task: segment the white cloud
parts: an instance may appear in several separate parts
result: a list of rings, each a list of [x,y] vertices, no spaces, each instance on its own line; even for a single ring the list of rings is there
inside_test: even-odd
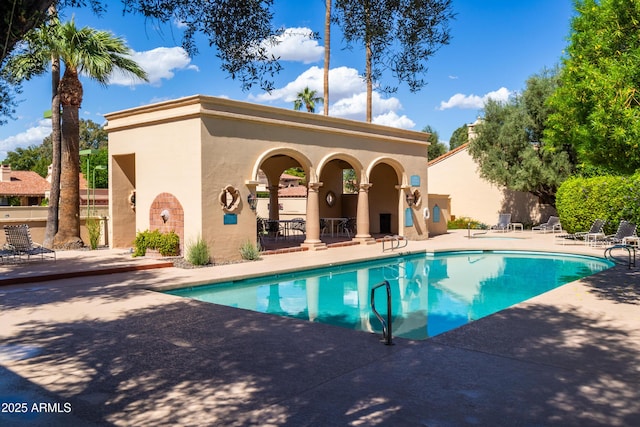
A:
[[[374,91],[372,94],[372,122],[378,124],[394,127],[408,129],[415,127],[415,123],[405,115],[401,116],[396,112],[402,110],[402,105],[398,99],[394,97],[388,98],[382,98],[379,93]],[[363,121],[366,119],[366,92],[362,92],[346,98],[340,99],[330,106],[329,114],[336,117],[340,117]]]
[[[483,108],[487,100],[490,99],[501,102],[507,102],[512,92],[502,86],[500,89],[488,93],[483,96],[458,94],[453,95],[448,101],[441,101],[439,110],[443,110],[455,108],[466,109],[479,109]]]
[[[341,117],[345,117],[357,119],[364,119],[366,112],[366,92],[361,92],[348,98],[343,98],[334,103],[330,109],[330,115]],[[385,114],[391,111],[397,111],[402,109],[402,105],[398,99],[394,97],[383,99],[378,92],[372,92],[372,115],[375,116]]]
[[[415,127],[415,123],[405,115],[399,116],[395,111],[391,111],[372,118],[373,123],[387,126],[405,129],[411,129]]]
[[[185,22],[174,18],[173,22],[177,29],[183,29],[187,28],[187,24]]]
[[[346,118],[363,121],[366,119],[366,85],[356,69],[347,67],[338,67],[329,71],[330,106],[329,111],[330,116]],[[281,88],[274,90],[270,93],[265,93],[258,95],[250,95],[248,99],[259,102],[273,102],[278,101],[288,103],[293,103],[299,93],[307,87],[317,92],[320,97],[323,93],[323,68],[312,66],[301,74],[293,81]],[[380,94],[374,91],[372,95],[372,121],[379,124],[408,129],[414,128],[415,123],[405,115],[400,116],[397,112],[403,109],[400,102],[396,97],[382,98]]]
[[[176,70],[190,70],[199,71],[198,67],[190,64],[191,59],[182,47],[160,47],[148,51],[140,52],[132,51],[131,58],[142,68],[148,73],[149,85],[160,86],[162,79],[170,79],[174,77]],[[144,83],[142,80],[128,74],[116,70],[109,79],[110,84],[126,86],[133,86]]]
[[[0,158],[4,159],[9,151],[15,151],[17,147],[25,148],[31,145],[40,145],[45,138],[51,134],[51,120],[47,119],[43,119],[38,122],[37,126],[32,127],[23,132],[0,141]]]
[[[313,38],[313,31],[305,27],[289,28],[285,29],[282,35],[275,37],[275,43],[268,41],[263,41],[261,46],[265,48],[269,54],[273,55],[281,60],[301,62],[307,64],[318,61],[324,57],[324,47],[318,45],[318,41]]]
[[[301,74],[294,80],[282,88],[258,95],[250,95],[249,98],[260,102],[267,102],[276,101],[293,102],[296,98],[297,94],[307,87],[312,90],[316,90],[321,96],[324,90],[323,75],[323,69],[316,66],[312,66]],[[366,85],[356,69],[345,67],[338,67],[329,71],[330,91],[329,96],[330,100],[342,98],[346,96],[351,96],[366,89]]]

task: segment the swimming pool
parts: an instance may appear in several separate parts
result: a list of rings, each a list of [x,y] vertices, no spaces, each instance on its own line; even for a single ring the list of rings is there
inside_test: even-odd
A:
[[[213,303],[371,332],[381,333],[381,325],[371,310],[370,301],[371,288],[385,280],[391,284],[393,336],[413,339],[426,339],[499,311],[565,284],[612,267],[613,263],[600,258],[570,255],[512,251],[459,251],[434,254],[420,254],[330,267],[167,291],[167,293]],[[386,296],[384,292],[376,292],[375,307],[386,316]]]

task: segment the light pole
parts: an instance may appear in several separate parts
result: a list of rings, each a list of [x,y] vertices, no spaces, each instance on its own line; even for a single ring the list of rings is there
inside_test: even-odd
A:
[[[96,170],[107,170],[107,166],[103,165],[96,165],[93,170],[93,212],[92,212],[95,216],[96,200],[96,194],[95,196],[96,190],[96,182],[95,178],[96,174]]]
[[[89,193],[90,189],[88,180],[89,182],[90,163],[90,159],[91,155],[100,153],[99,152],[99,150],[95,149],[85,149],[79,151],[79,155],[82,156],[87,156],[87,164],[86,175],[85,175],[87,179],[87,192],[86,196],[87,202],[86,217],[88,220],[89,216],[89,210],[90,206]]]

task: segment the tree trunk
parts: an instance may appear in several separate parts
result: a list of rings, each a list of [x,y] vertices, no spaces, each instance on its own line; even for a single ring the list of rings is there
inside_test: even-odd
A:
[[[58,87],[60,82],[60,59],[56,56],[52,56],[52,102],[51,106],[52,116],[52,157],[51,184],[49,198],[46,228],[43,242],[43,246],[51,249],[54,245],[54,239],[58,229],[58,215],[60,192],[61,152],[61,137],[60,96],[58,91]]]
[[[82,99],[82,87],[76,70],[71,67],[67,67],[61,82],[59,90],[63,107],[62,122],[62,127],[60,201],[60,214],[58,232],[55,238],[55,246],[60,248],[75,249],[85,246],[80,236],[80,212],[79,179],[80,170],[79,163],[79,109]]]
[[[372,121],[372,81],[371,58],[372,55],[371,50],[370,43],[366,41],[366,77],[367,92],[366,99],[366,121],[370,124]]]
[[[331,6],[332,0],[326,0],[325,25],[324,37],[325,39],[324,64],[324,96],[323,103],[324,115],[328,117],[329,107],[329,79],[330,57],[330,35],[331,13]]]

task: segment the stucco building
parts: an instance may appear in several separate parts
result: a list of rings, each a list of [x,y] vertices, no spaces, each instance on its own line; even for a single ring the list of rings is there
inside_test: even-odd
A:
[[[439,194],[447,194],[450,198],[450,215],[456,217],[468,217],[482,222],[488,225],[496,225],[500,213],[508,213],[512,214],[511,221],[526,224],[545,222],[550,214],[554,214],[555,210],[549,205],[541,204],[537,198],[529,193],[510,190],[491,183],[480,176],[477,164],[468,152],[468,142],[429,162],[428,166],[429,182],[429,192]],[[469,139],[474,138],[473,125],[470,125]]]
[[[256,213],[253,201],[259,183],[259,172],[264,171],[270,185],[269,218],[278,220],[278,185],[283,171],[291,167],[301,167],[305,173],[307,186],[306,209],[306,236],[301,245],[312,250],[326,247],[319,230],[320,218],[351,217],[356,218],[357,232],[352,240],[368,244],[376,234],[399,234],[411,239],[426,239],[430,235],[423,211],[427,204],[427,134],[337,118],[199,95],[107,114],[109,139],[110,227],[111,247],[131,247],[137,231],[158,229],[162,231],[174,230],[180,236],[183,252],[186,243],[200,237],[206,241],[215,261],[239,258],[239,247],[247,241],[256,241]],[[343,173],[344,169],[354,169],[357,179],[355,194],[344,193]]]

